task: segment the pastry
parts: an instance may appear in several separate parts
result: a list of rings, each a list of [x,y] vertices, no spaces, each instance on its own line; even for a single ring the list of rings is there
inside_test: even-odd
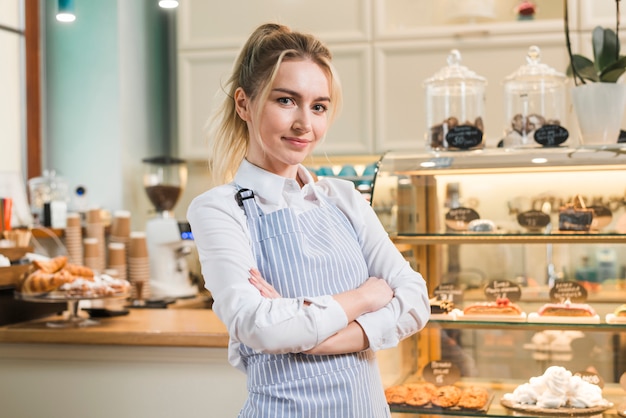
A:
[[[385,392],[386,401],[390,404],[401,404],[405,403],[409,393],[409,388],[405,385],[396,385],[385,389],[384,394]]]
[[[465,315],[521,315],[522,311],[519,306],[513,303],[507,298],[499,298],[495,301],[489,302],[481,302],[472,304],[464,308],[463,311]]]
[[[62,269],[66,270],[74,276],[85,278],[93,278],[94,276],[94,272],[91,268],[74,264],[69,263]]]
[[[435,298],[429,299],[430,305],[431,314],[446,314],[451,312],[455,308],[453,300],[439,300]]]
[[[461,395],[461,389],[455,386],[451,385],[447,385],[438,387],[436,393],[432,396],[431,400],[432,404],[441,407],[446,408],[454,406],[458,403]]]
[[[27,276],[21,286],[21,291],[28,294],[49,292],[57,289],[64,284],[71,282],[74,278],[69,272],[62,270],[56,273],[47,273],[40,270],[36,270]]]
[[[616,317],[626,317],[626,304],[622,304],[613,311],[615,312],[613,312]]]
[[[581,196],[577,195],[573,203],[569,203],[563,206],[559,210],[559,230],[564,231],[582,231],[584,232],[589,231],[593,220],[594,213],[592,209],[587,208]]]
[[[405,385],[408,389],[408,393],[406,398],[405,403],[412,406],[423,406],[429,403],[434,395],[437,393],[437,388],[434,384],[426,382],[420,383],[410,383]]]
[[[587,408],[610,405],[610,403],[602,397],[602,389],[598,386],[584,380],[579,376],[575,376],[568,370],[559,366],[552,366],[547,368],[542,376],[533,377],[526,383],[519,386],[511,393],[504,394],[502,400],[511,404],[534,405],[540,408],[549,409],[568,408]]]
[[[36,269],[46,273],[55,273],[63,268],[67,263],[67,256],[59,256],[51,259],[41,260],[34,260],[33,264]]]
[[[590,305],[582,303],[572,303],[568,301],[564,303],[548,303],[542,306],[538,311],[538,316],[566,316],[589,317],[595,316],[596,314],[595,310]]]
[[[489,394],[487,390],[481,387],[475,386],[469,386],[462,391],[460,398],[457,404],[458,407],[469,409],[481,409],[487,402],[489,398]]]

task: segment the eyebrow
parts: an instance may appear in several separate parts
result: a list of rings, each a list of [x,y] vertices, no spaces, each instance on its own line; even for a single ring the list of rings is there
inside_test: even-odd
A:
[[[273,91],[271,92],[278,92],[288,94],[295,97],[300,98],[302,97],[302,95],[295,91],[285,88],[275,88],[271,90]],[[331,101],[330,97],[322,96],[321,96],[317,98],[313,101],[322,101],[329,102]]]

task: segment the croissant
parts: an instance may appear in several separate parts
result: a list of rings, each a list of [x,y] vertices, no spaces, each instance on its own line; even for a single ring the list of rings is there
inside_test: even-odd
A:
[[[33,263],[34,267],[39,270],[46,273],[55,273],[61,270],[67,263],[67,256],[58,256],[48,260],[34,260]]]
[[[92,269],[88,267],[75,264],[67,263],[63,269],[63,271],[67,271],[74,276],[81,277],[91,281],[93,281],[94,273]]]
[[[38,270],[30,274],[23,282],[21,288],[22,293],[43,293],[52,291],[58,288],[64,284],[72,282],[76,278],[68,272],[63,270],[56,273],[48,273]]]

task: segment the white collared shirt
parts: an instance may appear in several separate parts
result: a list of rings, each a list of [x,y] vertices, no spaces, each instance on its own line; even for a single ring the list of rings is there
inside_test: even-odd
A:
[[[266,299],[248,281],[250,268],[256,267],[244,211],[235,200],[237,186],[253,190],[257,204],[265,214],[288,207],[298,212],[304,212],[319,205],[318,194],[323,194],[343,212],[354,227],[369,270],[369,275],[386,279],[394,291],[394,297],[388,305],[379,311],[363,315],[357,319],[369,339],[370,349],[375,350],[396,346],[399,341],[423,328],[429,318],[430,310],[425,282],[419,273],[413,271],[391,241],[372,208],[349,181],[326,178],[315,183],[307,169],[300,164],[297,174],[305,184],[301,189],[296,180],[282,177],[266,171],[244,160],[240,166],[233,183],[214,188],[195,198],[189,206],[187,213],[199,255],[206,287],[211,293],[214,300],[213,309],[228,329],[230,338],[229,357],[232,364],[242,369],[238,349],[240,342],[261,352],[275,353],[302,352],[312,348],[347,326],[347,318],[342,308],[332,296]]]

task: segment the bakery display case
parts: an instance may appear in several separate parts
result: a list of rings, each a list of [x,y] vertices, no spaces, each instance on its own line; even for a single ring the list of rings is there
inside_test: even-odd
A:
[[[590,415],[608,417],[626,416],[626,317],[619,316],[626,297],[626,150],[618,145],[599,147],[542,147],[518,149],[486,149],[414,153],[387,153],[380,158],[372,189],[372,206],[398,248],[427,281],[432,315],[426,328],[401,346],[393,374],[381,367],[387,390],[398,392],[390,403],[395,416],[433,415],[486,416]],[[422,388],[432,383],[441,395],[452,385],[463,391],[481,392],[484,400],[469,408],[434,400],[419,401],[411,393],[411,386]]]

